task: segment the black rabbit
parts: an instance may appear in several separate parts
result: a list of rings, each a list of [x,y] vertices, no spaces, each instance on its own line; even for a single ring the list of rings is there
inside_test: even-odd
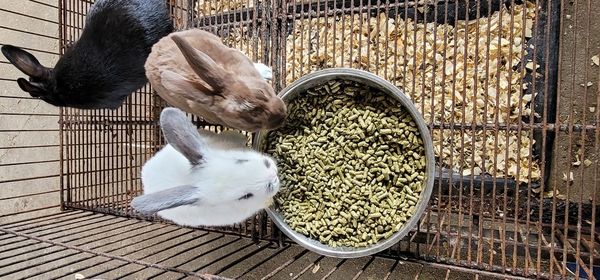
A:
[[[29,81],[22,78],[17,79],[19,87],[34,97],[39,98],[55,106],[88,109],[118,108],[129,94],[142,87],[147,83],[144,65],[153,45],[174,30],[165,0],[97,0],[88,11],[85,27],[79,40],[72,45],[59,60],[54,68],[46,68],[31,54],[15,46],[5,45],[1,49],[6,58],[21,71],[29,76]]]

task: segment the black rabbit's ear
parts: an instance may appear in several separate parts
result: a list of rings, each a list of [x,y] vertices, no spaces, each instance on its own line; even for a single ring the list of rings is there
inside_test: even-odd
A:
[[[31,54],[17,47],[10,45],[4,45],[1,49],[2,52],[7,59],[21,71],[31,77],[39,79],[45,80],[49,78],[50,70],[40,64],[38,60]]]
[[[225,87],[227,83],[227,72],[220,66],[210,57],[206,54],[196,49],[192,46],[184,39],[176,34],[171,37],[176,44],[190,66],[198,76],[212,87],[214,92],[221,92]]]
[[[145,215],[153,215],[160,211],[186,205],[196,204],[200,200],[197,196],[197,188],[189,185],[184,185],[170,188],[165,190],[140,196],[133,199],[131,205],[135,210]]]
[[[28,92],[33,97],[40,97],[46,95],[47,93],[42,84],[37,83],[33,82],[30,82],[22,78],[17,79],[17,81],[20,88],[24,91]]]
[[[167,142],[176,150],[188,159],[189,162],[193,165],[197,165],[202,162],[206,147],[206,144],[198,132],[197,128],[186,117],[184,112],[178,109],[170,107],[163,110],[160,117],[160,122],[162,131]]]

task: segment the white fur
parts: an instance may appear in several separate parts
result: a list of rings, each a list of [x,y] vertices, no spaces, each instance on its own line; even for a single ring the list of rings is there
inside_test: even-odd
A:
[[[254,65],[256,69],[265,80],[272,80],[273,75],[272,74],[272,69],[264,64],[260,63],[254,63]]]
[[[203,163],[193,168],[186,158],[170,145],[166,146],[147,162],[142,169],[142,181],[145,194],[156,192],[183,185],[192,185],[198,188],[198,192],[194,195],[199,199],[195,205],[185,205],[157,212],[159,216],[180,225],[191,226],[221,226],[230,225],[242,222],[267,206],[269,202],[279,189],[279,182],[275,162],[267,156],[248,149],[223,149],[214,144],[209,144],[203,155]],[[238,199],[248,193],[252,193],[253,197],[242,200]],[[271,183],[273,189],[269,192],[266,187]],[[269,162],[270,168],[265,165],[265,160]],[[237,163],[240,159],[248,162]]]

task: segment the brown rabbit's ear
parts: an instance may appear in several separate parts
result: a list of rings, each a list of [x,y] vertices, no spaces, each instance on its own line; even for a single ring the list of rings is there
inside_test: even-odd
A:
[[[183,38],[177,35],[173,35],[171,38],[176,44],[184,56],[187,62],[198,76],[212,87],[215,92],[221,92],[224,88],[226,84],[227,74],[225,70],[217,64],[214,60],[204,53],[194,48]]]
[[[17,47],[10,45],[3,45],[1,50],[5,57],[22,72],[31,77],[44,80],[49,78],[50,70],[40,64],[38,60],[31,54]]]
[[[164,70],[161,74],[161,84],[170,92],[182,95],[188,99],[197,100],[203,103],[211,102],[210,100],[202,95],[196,93],[199,91],[203,93],[212,92],[210,90],[200,83],[189,80],[175,72],[168,70]]]
[[[184,112],[178,109],[171,107],[163,109],[160,118],[161,128],[167,142],[176,150],[189,160],[188,161],[193,165],[197,165],[201,163],[203,159],[203,155],[206,151],[206,144],[199,134],[197,129],[186,116]]]

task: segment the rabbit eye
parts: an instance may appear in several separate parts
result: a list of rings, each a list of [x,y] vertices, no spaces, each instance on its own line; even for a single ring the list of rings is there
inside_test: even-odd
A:
[[[252,193],[251,193],[249,193],[245,195],[240,198],[239,199],[239,200],[243,200],[248,199],[254,196],[253,195]]]

